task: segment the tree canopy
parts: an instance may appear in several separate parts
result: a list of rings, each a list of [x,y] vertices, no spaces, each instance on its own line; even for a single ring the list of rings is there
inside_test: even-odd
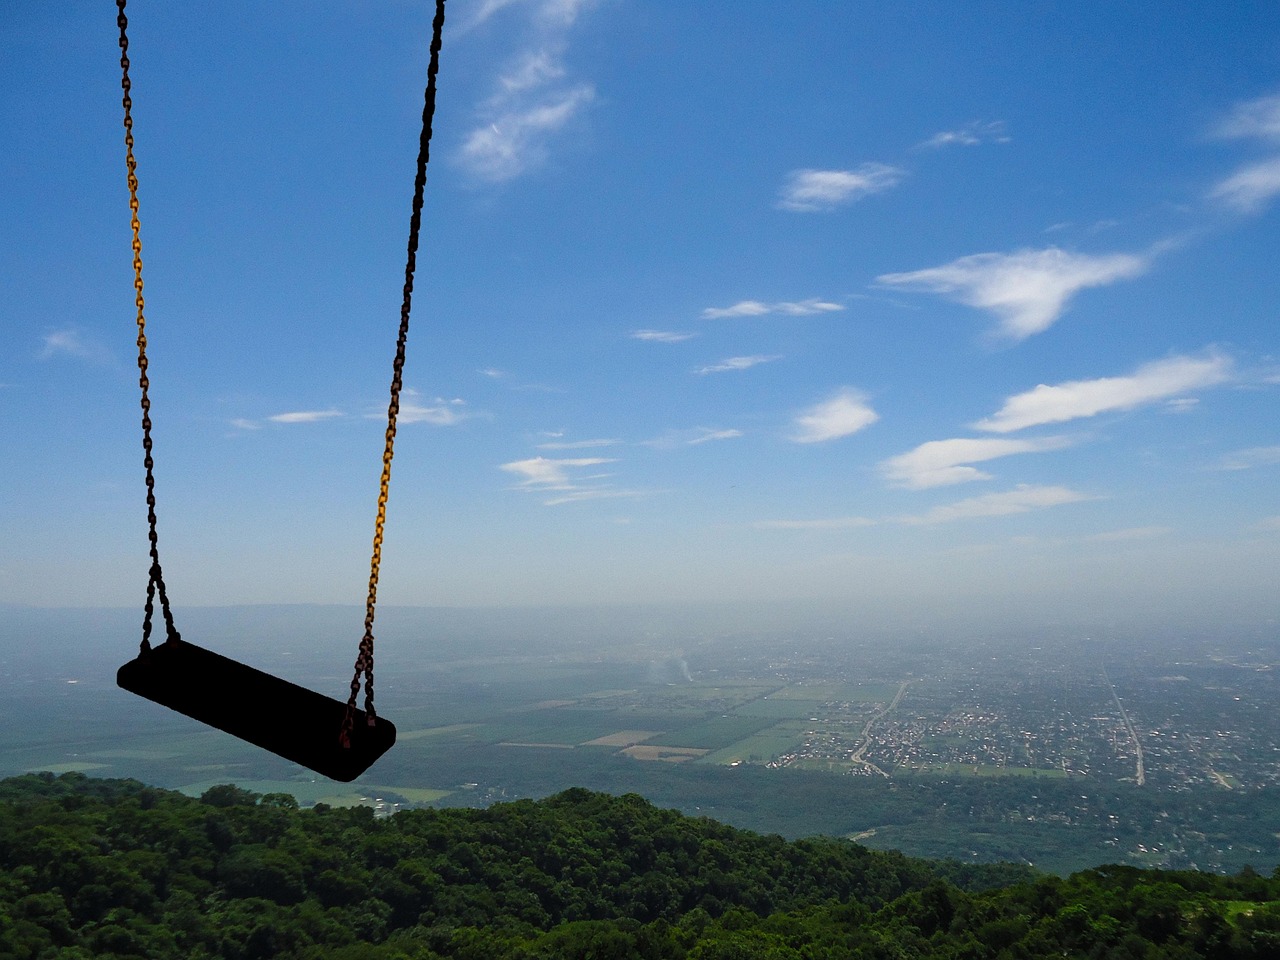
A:
[[[1280,881],[1248,871],[1232,877],[1107,866],[1061,879],[1014,867],[975,867],[915,860],[827,837],[788,841],[657,808],[636,795],[611,796],[582,789],[480,809],[413,810],[380,820],[369,807],[299,809],[291,797],[218,785],[198,799],[128,781],[36,773],[0,782],[0,953],[21,960],[87,957],[388,960],[582,958],[713,960],[861,957],[1012,958],[1051,956],[1113,958],[1272,957],[1280,955]]]

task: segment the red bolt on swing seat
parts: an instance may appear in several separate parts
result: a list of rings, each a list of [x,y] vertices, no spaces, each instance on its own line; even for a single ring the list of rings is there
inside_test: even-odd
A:
[[[333,699],[183,640],[175,627],[160,566],[157,540],[150,409],[136,168],[133,150],[126,0],[118,0],[125,136],[131,216],[136,316],[151,563],[140,653],[117,671],[118,686],[341,782],[354,780],[395,743],[396,727],[373,710],[373,627],[381,549],[406,346],[433,113],[445,0],[436,0],[409,237],[404,289],[388,413],[364,627],[348,702]],[[154,602],[157,592],[167,632],[167,640],[154,648],[150,643]],[[355,706],[362,679],[365,691],[365,710]]]

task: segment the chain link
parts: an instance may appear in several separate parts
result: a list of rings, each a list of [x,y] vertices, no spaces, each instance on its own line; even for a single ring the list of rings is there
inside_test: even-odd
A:
[[[392,462],[406,350],[426,175],[436,96],[436,85],[446,0],[436,0],[427,84],[424,98],[423,121],[415,181],[400,321],[392,379],[369,578],[364,627],[340,740],[348,747],[362,678],[365,690],[365,710],[369,725],[374,723],[373,629]],[[129,76],[126,0],[117,0],[126,154],[130,200],[139,374],[148,514],[148,533],[151,562],[143,627],[142,654],[149,652],[155,598],[158,593],[169,641],[181,640],[172,617],[159,559],[149,389],[145,311],[143,289],[138,190],[133,133],[131,87]]]
[[[126,0],[117,0],[120,55],[122,80],[127,176],[131,222],[139,378],[141,401],[150,565],[141,646],[141,655],[149,653],[155,597],[158,591],[168,641],[181,640],[173,620],[159,562],[153,452],[150,410],[145,309],[143,290],[137,169],[134,153],[131,88],[129,73]]]
[[[436,84],[444,18],[445,0],[436,0],[415,181],[399,329],[394,364],[372,550],[363,636],[360,642],[340,742],[345,748],[349,745],[362,678],[364,685],[366,722],[372,727],[376,719],[374,707],[374,637],[373,632],[386,512],[410,316],[425,184],[436,96]]]

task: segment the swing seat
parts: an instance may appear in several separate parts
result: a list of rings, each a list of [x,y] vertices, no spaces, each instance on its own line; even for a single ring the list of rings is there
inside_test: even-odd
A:
[[[348,707],[346,703],[330,698],[183,640],[169,640],[120,667],[116,680],[120,687],[338,781],[348,782],[359,776],[396,742],[395,724],[378,716],[370,726],[365,711],[356,709],[348,748],[340,744],[340,735]]]

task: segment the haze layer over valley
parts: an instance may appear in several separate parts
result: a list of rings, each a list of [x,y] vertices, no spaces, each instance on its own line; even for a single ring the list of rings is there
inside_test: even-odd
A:
[[[353,786],[340,786],[115,688],[113,671],[136,651],[137,614],[119,610],[48,611],[8,607],[3,612],[4,692],[15,705],[0,776],[38,769],[141,779],[196,794],[219,782],[296,795],[302,803],[369,803],[384,813],[417,805],[473,805],[553,793],[574,785],[643,795],[656,802],[771,833],[848,835],[870,845],[972,860],[1010,859],[1064,871],[1107,861],[1224,870],[1280,864],[1280,846],[1272,832],[1280,767],[1276,640],[1268,627],[1241,625],[1112,632],[1104,625],[1008,626],[984,635],[958,622],[950,628],[866,626],[779,606],[750,617],[724,608],[619,608],[476,611],[388,608],[380,625],[377,706],[401,731],[398,745]],[[328,694],[344,696],[360,610],[340,607],[199,608],[187,612],[186,637]]]

